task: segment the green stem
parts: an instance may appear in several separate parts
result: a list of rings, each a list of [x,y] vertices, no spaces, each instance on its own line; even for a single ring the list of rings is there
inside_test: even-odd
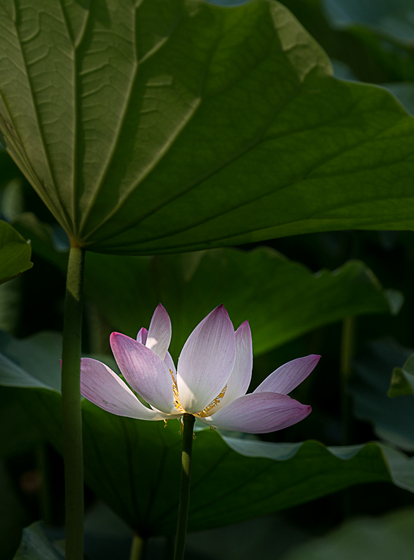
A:
[[[351,364],[353,354],[355,317],[346,317],[343,322],[341,346],[340,368],[341,380],[341,412],[343,432],[343,445],[349,445],[351,440],[352,423],[351,412],[351,405],[348,393],[348,384],[352,373]]]
[[[352,426],[351,401],[348,392],[348,384],[352,374],[351,363],[353,355],[355,319],[354,317],[348,317],[343,320],[341,347],[340,365],[341,385],[341,416],[343,436],[343,445],[350,445],[352,437]],[[350,489],[348,488],[342,492],[342,508],[343,520],[347,519],[351,516],[352,507]]]
[[[65,301],[62,358],[62,408],[63,450],[65,473],[65,515],[66,537],[66,560],[83,560],[83,522],[84,511],[83,476],[82,424],[80,390],[80,367],[82,323],[82,294],[84,251],[78,247],[71,247],[69,255]]]
[[[183,419],[183,438],[182,461],[180,492],[178,516],[177,528],[175,545],[174,560],[183,560],[184,556],[186,534],[187,530],[190,495],[191,470],[192,456],[193,430],[195,419],[191,414],[184,414]]]
[[[130,560],[143,560],[145,557],[145,550],[147,541],[143,539],[136,533],[134,533],[131,549],[130,556]]]

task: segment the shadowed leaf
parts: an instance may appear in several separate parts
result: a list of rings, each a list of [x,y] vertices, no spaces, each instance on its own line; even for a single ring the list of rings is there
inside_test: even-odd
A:
[[[30,243],[26,242],[14,228],[4,221],[0,220],[0,284],[12,279],[18,276],[33,266],[33,262],[30,262],[31,254],[31,248]]]

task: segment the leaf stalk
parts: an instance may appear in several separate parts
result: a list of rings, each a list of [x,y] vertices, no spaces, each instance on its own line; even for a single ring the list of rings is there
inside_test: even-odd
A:
[[[82,324],[82,290],[83,284],[84,250],[79,247],[71,247],[69,255],[64,312],[63,343],[62,352],[62,410],[63,450],[65,473],[65,517],[66,539],[66,560],[83,560],[84,501],[83,478],[82,418],[81,414],[80,371]]]
[[[183,560],[184,556],[186,535],[187,531],[189,506],[190,500],[190,486],[191,478],[192,456],[193,430],[195,421],[195,417],[190,414],[184,414],[183,419],[183,444],[181,464],[181,475],[180,492],[178,516],[177,528],[175,544],[174,560]]]

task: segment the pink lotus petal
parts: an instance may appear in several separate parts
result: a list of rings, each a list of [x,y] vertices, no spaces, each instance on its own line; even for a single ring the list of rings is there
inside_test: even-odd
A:
[[[215,414],[206,418],[200,418],[201,421],[211,426],[227,430],[258,434],[272,432],[285,428],[294,424],[305,418],[311,411],[311,407],[300,403],[288,396],[277,393],[252,393],[241,397],[233,401]]]
[[[142,327],[139,331],[137,335],[137,341],[142,344],[145,345],[147,340],[148,335],[148,331],[146,328]]]
[[[96,405],[105,410],[116,415],[129,417],[144,420],[161,420],[169,417],[169,415],[159,412],[155,412],[145,407],[137,398],[119,376],[114,373],[108,366],[96,360],[89,358],[82,358],[81,363],[81,394]]]
[[[116,361],[123,375],[132,388],[146,401],[157,409],[167,413],[173,412],[174,410],[172,383],[171,375],[166,365],[154,352],[133,339],[119,333],[112,333],[110,339],[111,347]]]
[[[165,356],[164,361],[168,369],[173,376],[176,381],[176,370],[174,362],[168,350]]]
[[[145,345],[149,348],[161,358],[161,360],[164,360],[167,351],[171,340],[171,322],[168,313],[160,303],[155,310],[151,320]]]
[[[181,403],[185,410],[190,413],[197,413],[204,409],[220,392],[226,384],[233,368],[235,359],[235,335],[233,326],[224,306],[220,305],[209,314],[194,330],[185,343],[178,361],[177,376],[178,389]]]
[[[318,355],[310,355],[308,356],[293,360],[281,366],[266,378],[256,389],[254,393],[272,392],[276,393],[287,394],[303,381],[313,370],[321,357]]]
[[[248,321],[244,321],[235,333],[236,355],[234,366],[231,374],[227,382],[226,390],[223,398],[213,409],[213,414],[234,400],[244,395],[248,388],[251,380],[253,360],[252,345],[252,339],[250,327]]]

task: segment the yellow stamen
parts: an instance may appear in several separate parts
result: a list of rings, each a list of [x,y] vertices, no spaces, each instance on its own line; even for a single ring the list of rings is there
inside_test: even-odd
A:
[[[196,417],[207,417],[211,415],[211,411],[218,405],[223,398],[226,392],[227,388],[227,383],[222,390],[203,410],[198,413],[192,414]],[[186,413],[185,409],[182,406],[179,395],[177,381],[172,371],[173,370],[169,370],[172,380],[174,406],[177,411],[184,414]],[[181,417],[180,420],[181,423]]]
[[[174,402],[174,406],[177,410],[179,412],[185,413],[185,411],[182,406],[180,400],[178,390],[177,382],[172,371],[173,370],[169,370],[171,375],[172,380],[173,394]]]
[[[199,417],[207,417],[211,415],[211,411],[218,405],[224,396],[226,392],[227,388],[227,383],[224,388],[222,390],[218,395],[218,396],[213,399],[210,404],[206,407],[200,412],[194,415],[194,416]]]

